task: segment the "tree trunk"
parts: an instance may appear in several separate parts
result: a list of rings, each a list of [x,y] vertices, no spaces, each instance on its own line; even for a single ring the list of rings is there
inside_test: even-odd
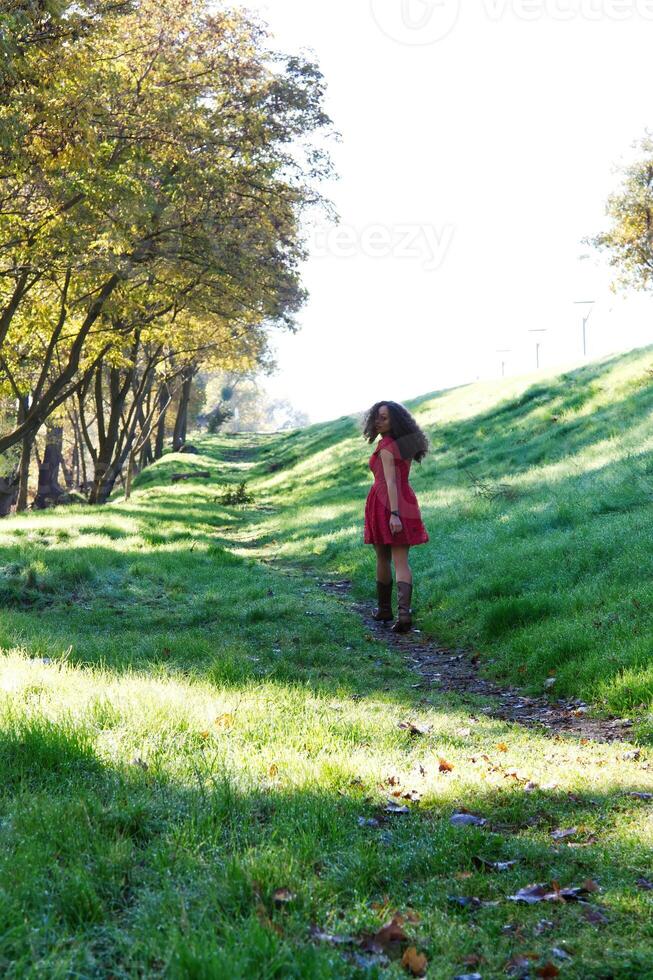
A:
[[[93,461],[94,465],[93,481],[89,497],[89,504],[105,503],[111,492],[119,469],[114,458],[118,452],[122,422],[122,414],[134,372],[133,367],[127,370],[123,381],[120,368],[110,367],[106,373],[108,381],[108,416],[105,423],[104,384],[104,369],[100,363],[95,379],[95,404],[97,415],[96,420],[99,446]]]
[[[157,460],[162,457],[164,448],[167,407],[170,400],[170,393],[168,385],[165,381],[161,386],[159,393],[159,410],[160,414],[157,426],[155,443],[154,458]]]
[[[13,477],[5,478],[0,478],[0,517],[8,516],[16,498],[17,484],[17,474]]]
[[[183,379],[178,410],[175,424],[173,440],[173,451],[177,451],[183,446],[186,441],[188,410],[192,384],[195,372],[192,368],[186,368],[182,375]]]
[[[154,459],[151,442],[148,436],[142,448],[139,463],[139,472],[140,472],[152,463]]]
[[[68,491],[72,490],[74,486],[74,458],[71,462],[71,467],[67,465],[65,460],[62,455],[61,464],[62,472],[67,492]]]
[[[27,507],[29,472],[34,435],[30,432],[25,434],[21,441],[21,454],[18,475],[18,493],[16,503],[16,512],[26,511]],[[26,417],[28,412],[28,395],[19,399],[18,416],[18,425],[20,425]]]
[[[62,461],[63,439],[63,426],[57,424],[48,430],[44,455],[42,462],[39,468],[39,476],[37,494],[33,505],[38,509],[42,509],[56,502],[57,498],[61,496],[63,492],[58,482],[60,465]]]

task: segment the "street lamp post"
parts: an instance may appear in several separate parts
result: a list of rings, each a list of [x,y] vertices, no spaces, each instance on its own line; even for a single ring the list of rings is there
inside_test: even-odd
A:
[[[539,369],[539,358],[540,342],[536,340],[536,369]],[[546,332],[547,328],[533,328],[528,330],[528,332],[539,333]]]
[[[583,356],[586,357],[586,326],[592,312],[595,301],[574,301],[574,305],[589,305],[590,307],[588,313],[584,316],[582,321],[583,351]]]
[[[503,358],[501,361],[501,376],[504,377],[505,375],[505,361]],[[502,354],[511,352],[512,349],[496,349],[496,353]]]

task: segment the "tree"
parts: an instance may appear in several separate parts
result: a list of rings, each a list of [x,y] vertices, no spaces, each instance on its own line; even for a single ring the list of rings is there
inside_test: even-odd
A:
[[[54,33],[50,44],[23,44],[19,59],[23,82],[9,108],[0,106],[0,146],[5,149],[6,165],[0,179],[0,366],[2,391],[23,395],[23,407],[11,429],[0,434],[0,453],[21,442],[28,459],[35,433],[53,412],[103,377],[104,368],[152,324],[167,326],[184,311],[185,322],[212,317],[235,325],[295,328],[294,317],[306,298],[298,273],[299,262],[306,257],[298,226],[304,208],[323,201],[312,185],[331,171],[328,156],[302,141],[331,122],[322,110],[323,88],[320,72],[311,62],[266,51],[263,30],[241,12],[212,13],[202,0],[171,0],[163,7],[151,0],[126,3],[98,3],[101,19],[86,18],[78,31]],[[9,22],[7,44],[16,50],[21,27]],[[32,347],[18,365],[14,351]]]
[[[609,253],[609,263],[617,269],[617,277],[614,286],[630,287],[647,290],[653,288],[653,139],[648,134],[634,144],[640,155],[639,159],[623,168],[621,188],[609,197],[605,211],[611,220],[609,229],[584,241]]]

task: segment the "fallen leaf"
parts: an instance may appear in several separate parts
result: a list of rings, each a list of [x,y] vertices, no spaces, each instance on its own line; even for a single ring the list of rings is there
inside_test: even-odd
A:
[[[364,953],[353,952],[352,958],[355,965],[362,969],[367,970],[375,966],[382,968],[388,966],[390,962],[386,956],[382,954],[377,954],[370,952],[362,952]]]
[[[485,957],[481,955],[476,953],[472,953],[467,955],[463,957],[461,961],[464,965],[469,966],[475,966],[479,965],[485,961]]]
[[[496,746],[497,750],[501,751],[502,752],[506,752],[508,751],[508,747],[506,743],[504,742],[499,742]]]
[[[449,772],[453,770],[453,765],[444,759],[439,757],[439,765],[438,767],[440,772]]]
[[[274,778],[278,775],[279,769],[278,771],[278,766],[275,764],[271,764],[268,771],[269,776]]]
[[[555,840],[561,840],[574,835],[578,832],[576,826],[571,828],[555,830],[551,832],[550,836]]]
[[[409,721],[399,722],[397,727],[404,730],[408,730],[411,734],[420,735],[428,734],[430,730],[430,726],[426,725],[422,725]]]
[[[365,934],[361,939],[361,945],[363,949],[373,952],[385,952],[400,943],[409,940],[402,927],[404,919],[401,914],[397,913],[374,934]]]
[[[472,855],[472,862],[482,870],[505,871],[517,864],[517,860],[503,861],[490,861],[476,855]]]
[[[421,793],[415,790],[410,790],[402,794],[401,793],[401,798],[414,802],[419,802],[421,799]]]
[[[599,892],[600,888],[598,884],[593,880],[591,879],[586,879],[582,882],[581,887],[587,892]]]
[[[375,818],[366,818],[362,816],[358,816],[358,825],[362,827],[366,827],[379,828],[380,824],[379,820]]]
[[[552,881],[550,886],[545,884],[533,884],[521,889],[514,895],[508,896],[509,900],[525,902],[531,904],[542,901],[559,901],[564,902],[581,901],[580,896],[586,894],[599,891],[599,886],[592,880],[586,878],[580,886],[570,886],[561,888],[556,880]]]
[[[448,899],[451,903],[459,905],[466,908],[472,908],[477,909],[483,907],[495,906],[500,904],[499,900],[482,900],[475,896],[448,896]]]
[[[553,963],[548,963],[540,967],[536,968],[535,973],[538,977],[551,978],[559,976],[560,971]]]
[[[552,955],[557,958],[563,960],[572,960],[572,956],[565,950],[559,947],[552,947],[551,950]]]
[[[427,958],[424,954],[418,953],[416,947],[410,946],[404,952],[401,962],[403,967],[414,976],[424,976],[427,968],[428,962]]]
[[[554,928],[554,922],[550,920],[540,919],[536,925],[533,930],[535,935],[540,935]]]
[[[524,902],[528,904],[533,904],[550,898],[551,894],[551,890],[546,884],[532,884],[521,889],[514,895],[508,896],[509,900]]]
[[[454,904],[466,907],[478,908],[482,907],[483,903],[477,896],[448,896],[448,901]]]
[[[536,953],[520,953],[514,955],[505,965],[504,969],[507,975],[521,977],[525,973],[530,973],[531,961],[540,958]]]
[[[600,926],[608,923],[609,919],[600,908],[585,903],[581,908],[582,913],[588,922],[594,925]]]
[[[392,801],[388,801],[388,802],[384,809],[384,812],[394,814],[404,814],[410,812],[410,808],[405,805],[401,805]]]
[[[224,713],[215,718],[214,725],[220,729],[226,729],[232,727],[234,723],[234,715],[231,713]]]
[[[283,905],[293,901],[296,895],[286,888],[277,888],[271,897],[276,905]]]
[[[321,929],[313,924],[310,929],[311,938],[317,941],[329,943],[333,945],[343,945],[353,943],[356,941],[354,937],[330,933]]]
[[[467,811],[461,811],[453,814],[450,818],[450,823],[455,826],[464,826],[468,825],[477,826],[482,826],[488,823],[486,819],[473,814]]]

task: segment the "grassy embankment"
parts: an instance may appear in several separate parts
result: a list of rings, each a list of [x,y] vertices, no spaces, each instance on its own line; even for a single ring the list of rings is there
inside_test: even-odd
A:
[[[361,509],[370,479],[366,448],[350,418],[284,436],[204,439],[199,459],[167,457],[142,476],[132,501],[25,516],[0,523],[0,752],[1,764],[0,969],[5,976],[337,977],[406,975],[399,961],[377,964],[358,947],[310,939],[310,924],[341,936],[374,932],[396,910],[418,913],[403,927],[438,979],[478,970],[484,979],[502,976],[509,957],[531,952],[532,972],[552,961],[566,977],[653,977],[651,893],[636,884],[651,866],[651,803],[627,794],[653,789],[648,750],[624,761],[624,748],[553,738],[487,718],[452,696],[413,688],[417,678],[308,577],[285,574],[302,568],[352,578],[357,595],[373,597],[373,550],[361,545]],[[410,405],[433,439],[434,453],[411,475],[432,540],[412,556],[419,626],[456,643],[474,644],[496,673],[540,687],[553,668],[557,687],[618,710],[638,710],[638,736],[650,733],[650,667],[651,393],[651,350],[535,387],[518,381],[427,396]],[[578,885],[589,878],[601,889],[586,896],[606,914],[603,925],[587,920],[587,907],[564,903],[516,904],[506,898],[533,881]],[[222,486],[245,478],[256,499],[250,507],[224,507],[214,499]],[[213,471],[211,484],[169,485],[169,472],[194,466]],[[449,817],[463,805],[489,820],[485,827],[452,827]],[[412,796],[407,814],[385,815],[383,808],[394,792]],[[502,873],[480,870],[477,858],[517,862]],[[498,904],[463,908],[450,897],[472,896]],[[406,720],[431,728],[421,736],[397,726]],[[249,460],[225,461],[238,448],[249,449]],[[573,827],[576,832],[556,842],[552,830]],[[276,889],[289,889],[291,900],[274,902]]]

